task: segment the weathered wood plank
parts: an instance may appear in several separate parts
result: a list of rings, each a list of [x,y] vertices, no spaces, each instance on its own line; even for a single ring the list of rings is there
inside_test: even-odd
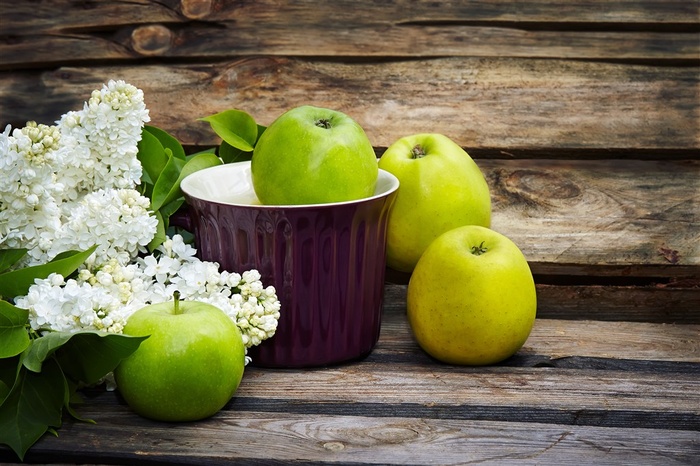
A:
[[[569,28],[588,24],[597,29],[604,25],[643,29],[668,25],[674,28],[680,25],[696,25],[700,8],[696,3],[683,0],[642,0],[609,2],[604,0],[591,0],[573,3],[564,0],[544,2],[538,1],[504,2],[497,0],[488,0],[476,2],[437,2],[426,0],[404,0],[388,2],[377,2],[365,0],[339,0],[332,3],[308,0],[294,1],[261,0],[245,2],[216,2],[208,0],[146,0],[114,1],[107,4],[61,0],[34,2],[16,2],[1,0],[0,7],[8,20],[3,23],[5,34],[21,34],[28,30],[57,32],[63,29],[84,30],[103,30],[127,24],[182,23],[194,20],[202,22],[222,22],[231,21],[262,26],[293,24],[303,25],[314,24],[323,27],[320,23],[357,27],[368,24],[380,25],[424,22],[437,23],[501,23],[565,25]]]
[[[535,272],[545,274],[551,272],[587,275],[593,265],[611,267],[610,274],[637,275],[657,273],[661,276],[674,273],[673,267],[686,265],[691,267],[675,271],[697,277],[700,263],[700,164],[694,161],[671,162],[633,161],[563,161],[519,160],[500,165],[496,160],[484,160],[478,162],[487,174],[493,202],[492,228],[505,234],[522,247]],[[646,271],[639,270],[634,264],[644,264]]]
[[[600,285],[578,286],[539,285],[537,289],[538,297],[538,316],[546,318],[607,320],[688,324],[700,324],[700,288],[644,286],[640,287],[628,286],[612,286]]]
[[[651,60],[655,62],[697,62],[699,49],[697,27],[692,18],[698,16],[698,7],[690,2],[590,2],[574,5],[569,2],[473,2],[461,3],[427,2],[213,2],[205,0],[114,2],[97,8],[94,3],[64,1],[21,3],[0,2],[0,12],[5,19],[0,47],[0,68],[45,67],[90,60],[117,60],[159,57],[236,57],[258,55],[382,57],[471,56],[533,57],[633,60]]]
[[[508,27],[403,25],[373,25],[358,27],[346,24],[319,23],[303,26],[285,21],[279,24],[267,25],[228,23],[185,25],[148,24],[139,26],[126,25],[111,33],[89,30],[38,34],[32,29],[28,35],[19,35],[0,43],[0,70],[28,68],[51,68],[69,63],[86,65],[90,61],[120,61],[161,57],[178,58],[183,60],[233,58],[259,55],[353,57],[381,59],[387,57],[424,57],[439,56],[552,58],[633,61],[652,61],[656,64],[697,64],[700,56],[699,33],[543,31]]]
[[[384,417],[275,414],[235,409],[225,410],[206,421],[176,425],[153,422],[141,419],[126,410],[96,403],[112,394],[105,394],[84,407],[84,412],[97,421],[96,426],[69,422],[62,428],[60,437],[45,436],[26,457],[27,462],[54,463],[58,454],[61,461],[98,463],[102,461],[175,463],[180,464],[222,464],[243,461],[247,464],[333,463],[352,464],[465,464],[475,462],[524,465],[531,464],[593,464],[602,465],[635,464],[656,465],[691,464],[700,449],[699,433],[690,431],[665,432],[647,429],[618,428],[612,436],[609,428],[528,423],[422,419]],[[0,459],[7,458],[7,451],[0,448]]]
[[[257,369],[253,367],[247,368],[246,383],[239,388],[238,396],[277,399],[296,404],[339,403],[367,403],[373,405],[422,405],[440,408],[479,406],[483,405],[568,410],[670,412],[695,416],[694,426],[700,429],[700,382],[697,375],[689,374],[659,374],[543,368],[517,368],[509,367],[473,368],[433,364],[410,368],[405,365],[391,366],[367,363],[305,371]]]
[[[92,89],[100,87],[107,78],[122,78],[144,90],[154,124],[173,133],[186,145],[214,145],[218,141],[208,125],[195,119],[233,107],[249,112],[262,124],[268,124],[286,110],[305,103],[345,111],[363,126],[375,147],[386,147],[403,135],[422,132],[442,132],[469,149],[495,148],[507,154],[525,149],[568,150],[632,150],[697,151],[700,146],[700,75],[695,68],[665,67],[535,59],[445,58],[375,63],[357,63],[265,57],[256,58],[211,64],[65,68],[43,73],[0,73],[0,115],[3,121],[19,125],[30,119],[51,123],[68,110],[81,107]]]
[[[582,307],[579,311],[583,320],[567,320],[544,318],[538,314],[532,333],[519,353],[520,357],[536,355],[543,360],[547,359],[551,360],[573,356],[596,358],[686,362],[700,363],[700,325],[690,324],[683,325],[658,323],[590,320],[590,315],[595,315],[595,311]],[[381,336],[375,351],[402,352],[417,354],[421,352],[413,338],[406,316],[405,285],[387,285],[386,290]],[[697,320],[700,307],[687,311],[693,314],[693,319]],[[519,365],[519,359],[511,362],[506,361],[504,365]]]
[[[537,312],[538,318],[577,320],[618,321],[688,324],[700,324],[700,287],[681,287],[661,285],[636,286],[594,285],[554,285],[537,283],[538,307]],[[385,309],[404,314],[406,305],[406,285],[410,276],[402,276],[400,281],[389,283],[385,286]]]

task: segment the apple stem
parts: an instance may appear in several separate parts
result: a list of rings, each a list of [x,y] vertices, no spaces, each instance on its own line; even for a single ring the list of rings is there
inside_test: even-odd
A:
[[[315,122],[315,125],[321,128],[328,129],[332,128],[331,127],[331,125],[330,120],[326,119],[320,119]]]
[[[486,252],[489,249],[484,247],[484,243],[483,240],[479,246],[473,246],[471,249],[471,253],[478,256]]]
[[[427,154],[423,148],[420,144],[418,144],[413,147],[412,152],[412,158],[414,159],[418,159],[423,157]]]
[[[174,314],[176,315],[180,314],[180,304],[179,306],[180,300],[180,292],[176,290],[173,292],[174,304]]]

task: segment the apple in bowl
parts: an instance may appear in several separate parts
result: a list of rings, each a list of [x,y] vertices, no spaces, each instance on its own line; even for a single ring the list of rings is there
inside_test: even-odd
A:
[[[378,175],[377,159],[373,147],[361,126],[347,115],[341,112],[313,106],[301,106],[288,111],[281,115],[263,132],[255,146],[251,163],[253,185],[258,198],[263,205],[305,205],[349,201],[373,196]]]

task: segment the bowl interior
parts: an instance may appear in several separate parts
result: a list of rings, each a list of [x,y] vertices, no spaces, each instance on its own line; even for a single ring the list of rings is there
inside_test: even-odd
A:
[[[270,207],[281,207],[268,205],[262,206],[256,195],[253,187],[250,161],[245,161],[220,165],[200,170],[185,177],[181,183],[181,189],[186,195],[206,201],[225,204]],[[361,202],[384,196],[398,189],[399,181],[395,176],[380,168],[374,194],[370,197],[351,201],[326,204],[317,204],[314,206],[325,205],[335,205]],[[306,207],[300,205],[282,206],[288,208]]]

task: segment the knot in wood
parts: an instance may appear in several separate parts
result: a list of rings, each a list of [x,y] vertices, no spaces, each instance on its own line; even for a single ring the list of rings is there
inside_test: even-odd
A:
[[[170,49],[172,41],[172,33],[167,27],[160,25],[149,25],[136,28],[132,33],[131,37],[132,41],[132,47],[138,54],[150,56],[157,55],[162,55]]]
[[[327,442],[323,443],[323,448],[330,451],[339,451],[344,450],[345,446],[342,442],[334,441],[329,441],[331,442]]]
[[[181,0],[181,13],[186,17],[192,19],[199,19],[207,16],[211,13],[212,9],[212,0]]]
[[[575,199],[581,196],[582,191],[580,187],[570,179],[562,175],[548,171],[526,170],[515,170],[506,177],[503,181],[506,191],[512,194],[519,196],[521,199],[533,204],[546,205],[563,201]]]

